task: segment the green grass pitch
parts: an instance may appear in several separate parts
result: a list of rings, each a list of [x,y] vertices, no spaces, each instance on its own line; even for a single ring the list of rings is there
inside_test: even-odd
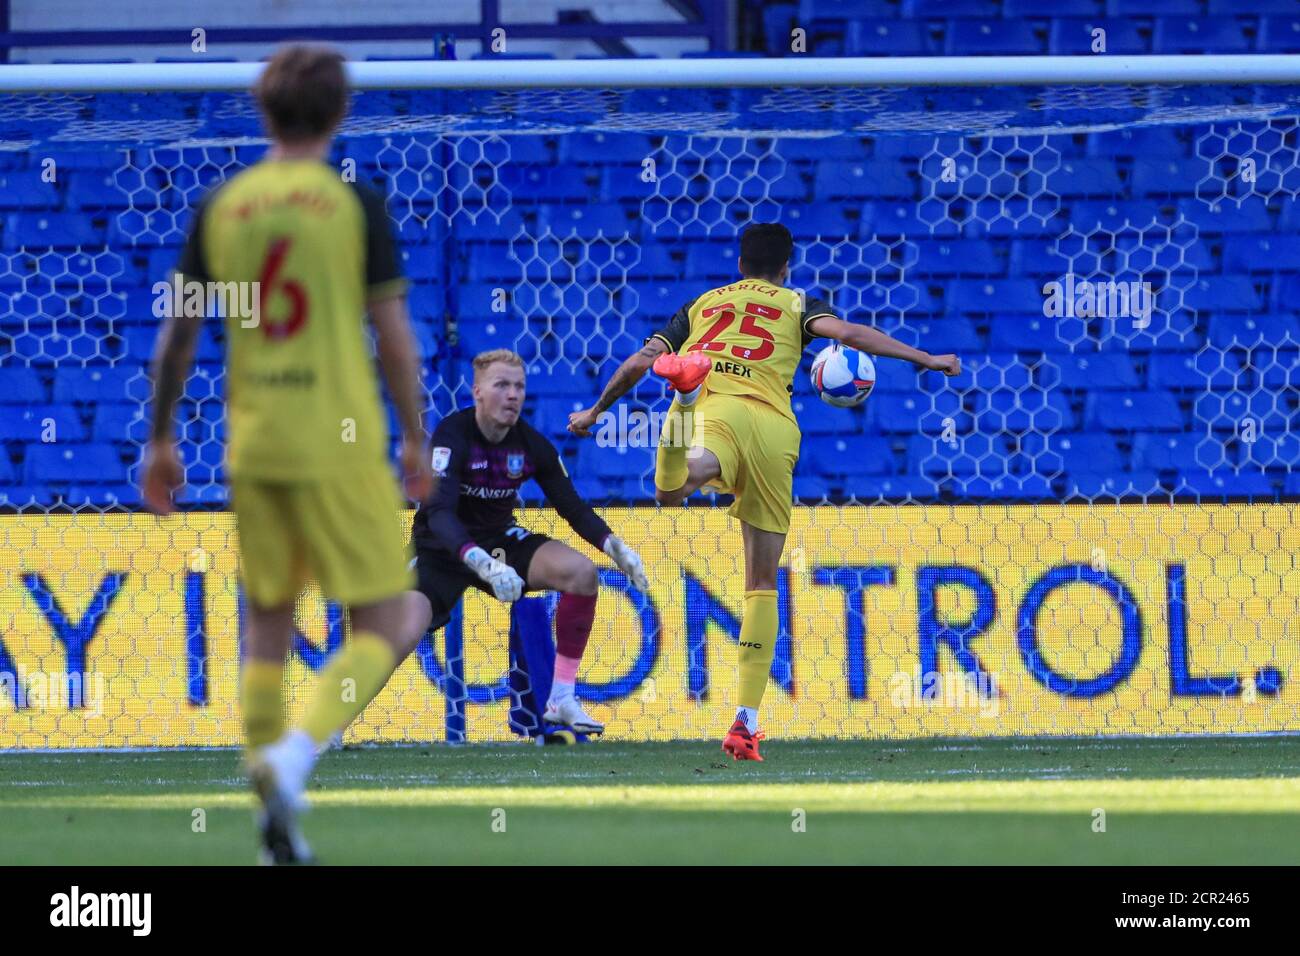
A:
[[[304,828],[324,864],[670,863],[1063,864],[1300,864],[1300,737],[1247,739],[767,742],[764,763],[734,764],[712,743],[630,744],[610,740],[572,748],[515,746],[364,748],[329,753],[319,767]],[[255,861],[251,807],[235,751],[0,754],[0,864],[243,864]],[[1105,832],[1094,832],[1094,810],[1105,810]]]

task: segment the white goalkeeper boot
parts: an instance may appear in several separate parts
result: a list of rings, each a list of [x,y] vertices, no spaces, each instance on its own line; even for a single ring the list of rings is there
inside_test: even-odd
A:
[[[543,717],[543,723],[567,726],[578,732],[594,734],[603,734],[605,726],[587,715],[575,697],[570,695],[562,698],[552,697],[548,702]]]
[[[293,731],[274,743],[262,748],[250,758],[249,772],[251,781],[263,805],[263,813],[259,821],[262,844],[262,863],[269,865],[307,865],[315,862],[312,852],[298,827],[297,814],[306,809],[305,786],[314,764],[315,748],[310,738],[301,731]]]

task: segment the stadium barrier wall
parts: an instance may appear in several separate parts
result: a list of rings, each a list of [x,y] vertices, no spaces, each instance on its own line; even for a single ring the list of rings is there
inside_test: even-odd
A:
[[[796,508],[778,599],[782,628],[764,715],[772,733],[805,738],[1286,732],[1297,730],[1299,644],[1288,630],[1300,616],[1294,505],[1177,505],[829,506]],[[242,736],[237,708],[240,602],[233,516],[200,512],[161,520],[139,513],[0,517],[0,748],[236,745]],[[611,737],[639,740],[715,737],[730,716],[743,577],[739,529],[720,508],[692,507],[682,510],[609,509],[611,526],[645,557],[653,585],[646,599],[631,592],[618,572],[607,568],[580,693],[597,703]],[[473,590],[447,632],[424,644],[350,730],[347,742],[444,740],[449,711],[462,710],[467,741],[507,740],[509,611]],[[290,671],[295,716],[323,659],[345,639],[341,612],[317,598],[303,600]],[[524,523],[586,549],[547,510],[525,509]]]
[[[1088,84],[1267,84],[1300,82],[1300,54],[1209,54],[1192,56],[1171,55],[899,57],[808,57],[742,60],[725,59],[661,60],[649,65],[637,60],[545,61],[449,61],[349,62],[349,79],[355,89],[468,89],[843,86],[892,86]],[[122,64],[74,64],[0,65],[0,92],[248,91],[265,65],[261,63]]]

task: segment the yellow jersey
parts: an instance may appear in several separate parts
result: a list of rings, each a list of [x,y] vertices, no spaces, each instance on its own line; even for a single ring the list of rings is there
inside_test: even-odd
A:
[[[274,481],[311,481],[387,460],[389,445],[387,421],[365,325],[366,303],[402,294],[406,287],[382,198],[371,190],[343,182],[336,170],[316,160],[263,160],[211,192],[198,209],[177,269],[184,282],[210,283],[208,290],[257,307],[226,310],[228,474]]]
[[[800,293],[762,279],[745,278],[702,294],[681,307],[665,327],[650,337],[660,339],[674,352],[703,354],[713,359],[713,368],[705,384],[708,392],[747,396],[767,404],[795,422],[790,401],[795,376],[803,350],[814,337],[807,329],[808,323],[821,316],[838,317],[825,300],[804,298]]]

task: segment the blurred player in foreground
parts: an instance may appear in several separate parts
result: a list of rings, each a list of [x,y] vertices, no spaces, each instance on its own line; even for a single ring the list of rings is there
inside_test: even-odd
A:
[[[904,344],[872,328],[842,321],[824,300],[808,300],[784,286],[793,249],[791,233],[780,224],[752,224],[742,234],[738,266],[742,279],[693,298],[616,371],[594,407],[570,415],[569,430],[587,437],[598,418],[652,368],[677,392],[657,451],[656,501],[676,505],[705,484],[736,497],[729,513],[741,521],[745,561],[745,599],[739,642],[738,712],[722,746],[734,759],[760,760],[758,712],[767,682],[778,634],[776,579],[792,511],[792,481],[801,435],[789,401],[801,353],[812,340],[825,337],[874,355],[899,358],[951,376],[961,372],[957,355],[932,355]]]
[[[311,855],[295,819],[319,747],[349,723],[383,687],[403,653],[410,628],[403,593],[413,584],[399,517],[403,501],[386,456],[390,438],[363,322],[367,310],[376,333],[379,360],[402,427],[401,461],[409,496],[423,501],[432,485],[420,416],[418,357],[406,310],[405,287],[381,196],[346,182],[325,162],[334,131],[346,112],[348,92],[342,57],[327,49],[297,45],[281,48],[262,73],[255,90],[273,146],[265,158],[213,191],[198,209],[177,270],[186,282],[258,283],[254,316],[227,315],[229,470],[249,615],[240,691],[250,775],[264,806],[261,829],[265,860],[275,863],[310,863]],[[284,732],[283,668],[290,645],[295,603],[309,576],[351,612],[352,640],[327,663],[299,728]],[[154,420],[144,473],[145,502],[159,514],[173,511],[171,494],[184,480],[173,436],[173,410],[191,366],[200,317],[173,313],[160,334],[154,365]]]
[[[467,588],[474,586],[508,603],[517,600],[525,590],[554,590],[562,592],[555,617],[556,649],[554,680],[542,720],[586,733],[603,733],[604,726],[586,714],[574,696],[576,674],[593,626],[599,580],[594,562],[568,545],[515,524],[514,509],[519,487],[533,477],[553,507],[583,539],[610,557],[636,588],[644,592],[648,584],[640,557],[617,537],[575,489],[552,442],[519,417],[526,391],[524,363],[516,353],[502,349],[481,353],[474,358],[473,407],[455,412],[443,419],[433,433],[432,466],[436,475],[435,492],[414,515],[412,536],[417,550],[418,590],[406,596],[417,626],[410,632],[409,653],[429,629],[443,627]]]

